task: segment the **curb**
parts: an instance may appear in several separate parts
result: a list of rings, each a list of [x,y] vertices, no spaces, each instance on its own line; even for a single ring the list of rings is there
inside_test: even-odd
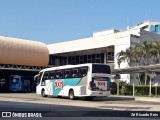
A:
[[[135,97],[135,100],[138,101],[142,101],[155,102],[160,102],[160,98],[154,98],[142,97]]]
[[[160,98],[148,97],[143,97],[129,96],[122,96],[112,95],[107,99],[110,100],[118,100],[116,101],[121,100],[129,100],[142,101],[155,102],[160,102]]]

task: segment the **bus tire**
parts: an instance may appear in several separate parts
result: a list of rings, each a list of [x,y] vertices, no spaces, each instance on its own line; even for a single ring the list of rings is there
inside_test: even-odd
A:
[[[75,98],[74,94],[74,90],[72,88],[69,92],[69,99],[74,100]]]
[[[41,92],[42,97],[47,97],[47,95],[45,95],[45,90],[43,88]]]

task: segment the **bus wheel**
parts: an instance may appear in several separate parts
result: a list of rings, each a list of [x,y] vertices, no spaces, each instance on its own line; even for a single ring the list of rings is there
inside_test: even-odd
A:
[[[75,99],[74,92],[75,91],[71,90],[69,92],[69,99],[74,100]]]
[[[45,95],[45,91],[44,88],[41,92],[42,97],[47,97],[47,95]]]

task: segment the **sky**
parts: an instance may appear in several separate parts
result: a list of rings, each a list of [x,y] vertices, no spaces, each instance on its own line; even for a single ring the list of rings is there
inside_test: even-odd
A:
[[[128,26],[132,26],[142,22],[148,20],[160,21],[160,0],[0,0],[0,36],[4,36],[17,38],[38,41],[49,44],[85,38],[92,37],[93,32],[112,28],[119,29],[124,29]]]

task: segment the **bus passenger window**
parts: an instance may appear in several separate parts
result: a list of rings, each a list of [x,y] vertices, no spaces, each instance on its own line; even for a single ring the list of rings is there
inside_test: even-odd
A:
[[[51,71],[50,74],[50,79],[55,79],[55,71]]]
[[[62,71],[56,71],[56,76],[55,74],[56,79],[62,79],[63,76]]]
[[[87,68],[80,68],[79,71],[79,76],[83,77],[87,75]]]
[[[43,79],[41,80],[45,80],[50,79],[50,77],[49,72],[45,72],[43,76]]]
[[[70,70],[64,70],[64,78],[70,78]]]
[[[78,77],[78,69],[72,69],[71,72],[71,76],[74,78]]]

